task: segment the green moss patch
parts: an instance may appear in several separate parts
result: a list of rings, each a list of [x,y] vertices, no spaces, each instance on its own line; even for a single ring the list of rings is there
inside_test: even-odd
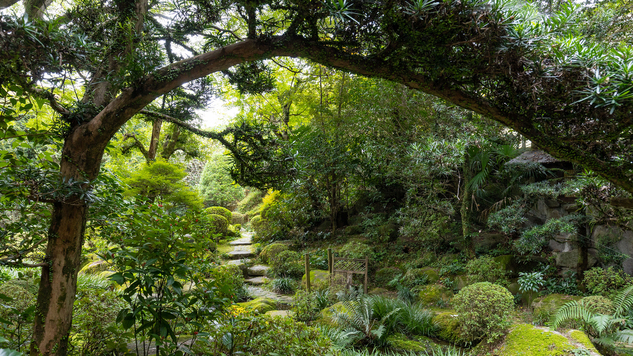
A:
[[[261,297],[250,301],[241,303],[237,303],[237,305],[242,307],[248,310],[254,311],[255,313],[262,314],[276,309],[276,301],[266,298]]]
[[[588,336],[582,331],[578,330],[571,330],[569,333],[569,338],[578,343],[587,349],[598,354],[600,353],[598,351],[590,340]]]
[[[453,311],[449,311],[438,314],[432,319],[433,323],[438,326],[438,331],[437,335],[439,339],[452,343],[457,344],[463,344],[467,341],[461,336],[461,327],[459,322],[457,313]]]
[[[566,356],[570,354],[570,351],[578,348],[573,346],[566,337],[560,334],[533,326],[528,324],[519,324],[510,331],[505,340],[504,344],[500,347],[495,355],[502,356]]]
[[[429,350],[435,343],[429,338],[422,337],[415,340],[410,339],[406,336],[402,334],[395,334],[387,337],[387,342],[391,348],[395,351],[400,352],[423,352]]]
[[[447,304],[453,296],[452,291],[441,285],[434,284],[432,285],[427,285],[420,288],[418,295],[419,300],[423,305],[427,306],[431,306],[438,305],[439,302],[442,301]]]
[[[532,302],[532,304],[534,319],[538,322],[543,323],[551,319],[555,314],[558,309],[565,304],[571,301],[578,301],[582,297],[559,294],[551,294],[546,296],[537,298]]]

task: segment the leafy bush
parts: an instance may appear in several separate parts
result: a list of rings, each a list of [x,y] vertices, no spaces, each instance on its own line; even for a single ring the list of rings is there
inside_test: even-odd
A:
[[[126,350],[128,338],[132,336],[125,333],[122,327],[116,324],[116,319],[118,312],[126,307],[126,304],[118,293],[110,290],[86,289],[80,292],[80,296],[75,300],[73,314],[73,321],[71,333],[71,339],[74,347],[80,355],[101,355],[110,354],[115,350],[121,349]]]
[[[384,288],[388,286],[390,290],[395,288],[395,284],[389,285],[389,284],[393,279],[402,275],[402,271],[395,267],[386,267],[378,270],[375,275],[373,279],[374,285]]]
[[[216,214],[206,214],[207,223],[211,226],[211,230],[213,234],[219,234],[224,235],[227,233],[229,224],[227,219],[224,216]]]
[[[238,204],[237,210],[252,217],[253,214],[246,214],[250,212],[262,203],[262,199],[266,193],[260,190],[255,189],[248,192],[248,193]]]
[[[221,265],[209,271],[209,277],[213,284],[217,288],[216,293],[219,298],[227,298],[236,301],[240,301],[245,300],[248,294],[244,287],[244,277],[240,268],[236,265]]]
[[[606,296],[612,296],[625,286],[630,285],[632,281],[631,277],[627,275],[621,270],[617,270],[612,267],[605,269],[599,267],[595,267],[585,271],[583,282],[589,293]]]
[[[204,209],[204,212],[209,215],[213,214],[222,216],[226,219],[228,223],[232,221],[232,215],[231,211],[223,207],[215,206]]]
[[[290,278],[277,278],[273,280],[272,279],[271,286],[272,290],[277,293],[286,294],[290,294],[294,292],[296,288],[296,284],[294,280]]]
[[[300,278],[303,276],[305,268],[301,262],[301,256],[298,252],[286,250],[279,253],[271,259],[271,267],[268,271],[267,274],[274,277],[279,277]]]
[[[199,186],[200,194],[203,199],[206,206],[211,205],[229,207],[234,207],[245,195],[244,188],[234,183],[228,171],[230,164],[230,158],[220,152],[215,152],[206,163],[200,177]]]
[[[259,257],[263,263],[271,263],[272,259],[278,254],[283,251],[284,251],[288,250],[288,246],[285,244],[277,243],[273,243],[268,245],[263,248],[259,255]]]
[[[515,200],[512,204],[489,215],[487,222],[488,226],[492,228],[497,229],[508,235],[512,235],[518,233],[523,227],[523,226],[527,221],[526,214],[527,210],[525,201],[521,200]]]
[[[303,290],[298,290],[293,299],[294,303],[292,308],[293,314],[293,318],[298,321],[309,322],[317,319],[321,310],[328,306],[327,295],[324,302],[323,298],[320,294],[318,299],[317,297],[317,293],[309,293]]]
[[[603,296],[589,296],[581,299],[580,304],[590,312],[594,314],[610,315],[614,313],[615,309],[613,304],[610,299]]]
[[[488,342],[492,342],[502,336],[507,330],[510,325],[510,314],[513,309],[514,302],[512,294],[505,288],[501,286],[487,282],[479,282],[464,288],[453,298],[452,303],[458,314],[458,320],[462,328],[463,335],[466,340],[473,341],[484,339]]]
[[[247,222],[246,220],[246,216],[243,214],[236,212],[232,212],[231,214],[231,218],[230,223],[235,225],[237,226],[241,226],[241,224],[243,224]]]
[[[303,323],[294,321],[292,318],[276,317],[255,314],[243,308],[231,313],[227,313],[217,321],[209,321],[208,333],[200,333],[200,338],[194,345],[193,353],[208,355],[239,355],[266,356],[270,355],[289,356],[299,355],[306,356],[319,356],[327,354],[331,346],[331,341],[322,335],[318,329],[308,327]]]
[[[10,300],[5,300],[0,303],[0,319],[8,322],[0,330],[0,336],[10,341],[8,347],[18,351],[27,350],[32,333],[32,322],[35,314],[36,300],[35,296],[18,284],[9,282],[0,285],[0,294],[5,296]]]
[[[507,284],[507,273],[499,262],[495,261],[493,257],[487,256],[482,256],[478,258],[470,261],[466,265],[467,279],[469,283],[488,282],[503,285]]]
[[[514,242],[514,246],[520,254],[539,254],[541,251],[555,235],[566,233],[571,234],[575,234],[577,231],[574,221],[580,218],[576,215],[569,215],[562,218],[548,220],[545,224],[532,227],[522,233],[520,238]]]
[[[374,251],[372,247],[360,242],[353,241],[344,245],[339,251],[342,257],[357,259],[364,259],[367,255],[371,259]]]

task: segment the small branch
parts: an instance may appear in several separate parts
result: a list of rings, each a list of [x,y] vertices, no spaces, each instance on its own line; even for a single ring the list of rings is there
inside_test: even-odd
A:
[[[211,25],[210,27],[215,29],[219,31],[221,32],[219,33],[229,33],[239,41],[240,41],[244,40],[241,38],[231,30],[225,29],[215,26]]]
[[[303,72],[295,70],[294,70],[286,66],[279,63],[273,58],[271,58],[272,62],[273,62],[278,65],[278,66],[283,68],[295,74],[299,74]]]
[[[33,88],[28,91],[31,91],[35,96],[47,99],[49,102],[52,108],[57,112],[62,115],[69,115],[71,112],[67,109],[60,105],[57,101],[53,93],[41,89],[35,88]]]

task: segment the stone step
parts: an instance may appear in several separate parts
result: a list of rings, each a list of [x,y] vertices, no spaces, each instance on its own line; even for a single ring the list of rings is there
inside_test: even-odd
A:
[[[270,268],[269,266],[261,265],[256,265],[247,269],[247,274],[250,276],[263,276],[267,273],[265,272]]]
[[[229,245],[235,246],[250,245],[252,244],[252,240],[251,237],[245,237],[229,242]]]
[[[255,257],[255,253],[249,250],[235,250],[233,251],[228,252],[228,254],[231,260],[244,259]]]
[[[259,276],[261,277],[256,277],[250,278],[245,280],[245,283],[252,285],[260,285],[264,284],[267,280],[267,278],[265,277],[263,277]]]
[[[247,258],[243,258],[245,259],[241,259],[231,260],[227,261],[226,264],[233,265],[243,265],[249,262],[251,260]]]

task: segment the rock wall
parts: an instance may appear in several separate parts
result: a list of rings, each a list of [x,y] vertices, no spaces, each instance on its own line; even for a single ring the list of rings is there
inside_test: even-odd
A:
[[[590,268],[598,263],[600,254],[596,246],[604,246],[604,250],[616,254],[622,254],[623,261],[621,266],[626,273],[633,275],[633,235],[633,231],[629,230],[624,231],[617,227],[601,225],[593,226],[590,243],[588,264]],[[543,198],[538,200],[534,206],[528,213],[529,225],[534,226],[543,224],[549,220],[559,218],[574,213],[578,211],[578,206],[573,202],[574,198],[564,197],[558,200]],[[579,258],[579,249],[576,242],[576,236],[569,234],[564,234],[556,236],[549,241],[549,247],[555,256],[556,264],[564,269],[569,269],[573,270],[577,267]],[[607,263],[612,265],[615,263]]]

